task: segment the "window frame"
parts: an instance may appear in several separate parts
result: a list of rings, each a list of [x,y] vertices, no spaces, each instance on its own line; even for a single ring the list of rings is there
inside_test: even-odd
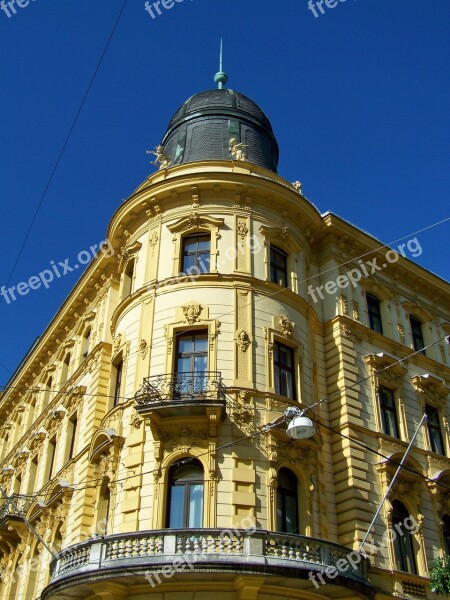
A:
[[[269,247],[269,278],[271,282],[281,286],[281,287],[288,288],[288,254],[283,250],[270,242]],[[275,259],[280,256],[283,260],[283,264],[282,269]],[[281,271],[283,283],[280,283],[279,271]]]
[[[440,414],[440,410],[431,404],[425,403],[424,409],[427,416],[427,428],[429,444],[430,450],[442,456],[446,456],[446,447],[444,437],[442,433],[442,430]],[[432,432],[437,432],[438,436],[439,443],[437,446],[436,443],[435,438]],[[432,423],[430,417],[430,412],[432,418],[437,420],[437,423]],[[440,444],[442,448],[442,452],[436,448]]]
[[[385,434],[397,439],[401,439],[400,430],[400,425],[398,415],[396,399],[394,390],[382,384],[379,384],[378,389],[378,393],[380,413],[382,429]],[[391,432],[385,431],[390,428],[390,420],[386,419],[387,415],[386,413],[394,415],[394,421],[396,432],[396,436]],[[388,392],[392,401],[393,406],[391,407],[385,404],[384,392]]]
[[[426,357],[424,337],[423,332],[423,325],[422,321],[413,315],[409,315],[409,320],[412,339],[413,345],[414,350],[420,353]],[[418,339],[421,344],[418,344]]]
[[[211,231],[206,232],[188,233],[181,238],[181,257],[180,261],[182,274],[191,274],[193,268],[196,275],[211,273],[211,251],[212,241]],[[198,245],[199,238],[207,238],[209,245],[208,250],[198,250],[198,247],[195,251],[187,253],[186,250],[186,244],[191,240],[196,239]],[[199,257],[207,254],[208,258],[208,270],[204,271],[200,269],[199,262],[201,265],[202,261]],[[187,256],[194,256],[194,265],[187,267],[185,263]]]
[[[369,325],[370,329],[374,331],[383,335],[383,325],[381,311],[381,301],[374,295],[366,291],[366,303],[368,314]],[[377,319],[379,323],[379,329],[375,325],[375,319]],[[375,306],[376,310],[373,310]]]
[[[276,530],[279,532],[289,534],[299,534],[300,523],[299,514],[299,495],[298,490],[299,484],[298,479],[294,472],[286,467],[283,467],[279,469],[277,476],[277,484],[276,495],[277,499],[276,506]],[[287,524],[287,517],[288,511],[286,501],[288,497],[294,499],[294,523],[295,527],[293,531],[288,531]],[[292,480],[294,491],[280,485],[280,473],[287,472],[287,477]],[[283,502],[283,506],[280,508],[280,498]],[[281,513],[281,524],[279,520],[279,510]]]
[[[114,382],[112,388],[112,401],[113,407],[117,407],[120,403],[121,397],[121,392],[123,380],[124,360],[122,356],[120,356],[113,365],[114,371]]]
[[[408,573],[415,575],[419,575],[418,566],[417,554],[415,546],[415,540],[410,531],[403,527],[405,520],[410,514],[404,504],[398,500],[393,500],[392,505],[392,529],[398,533],[393,540],[393,551],[396,569],[401,572]],[[412,569],[408,568],[408,558],[411,563]],[[403,547],[400,545],[402,538],[405,541]],[[396,518],[396,506],[398,510],[398,521]],[[405,534],[400,535],[400,531]]]
[[[277,339],[275,339],[273,343],[273,375],[274,389],[276,394],[286,397],[294,401],[297,401],[297,388],[296,373],[295,352],[294,348],[285,344]],[[281,387],[281,372],[283,371],[291,375],[291,379],[292,397],[287,392],[286,394],[282,393]],[[277,349],[280,357],[280,350],[287,351],[290,356],[291,362],[291,366],[284,365],[281,361],[276,359]],[[278,375],[277,374],[277,369],[279,370]]]
[[[200,461],[194,458],[185,465],[183,464],[186,459],[179,460],[172,464],[169,470],[166,507],[166,522],[165,527],[169,529],[179,529],[171,525],[172,488],[177,487],[183,487],[183,503],[182,528],[189,529],[199,528],[203,527],[205,516],[205,475],[204,468]],[[199,485],[201,481],[202,488],[201,499],[201,525],[196,524],[190,525],[191,489],[193,485]],[[196,466],[202,474],[202,478],[197,479],[175,480],[174,476],[178,470],[185,466]],[[180,481],[180,483],[175,482]]]

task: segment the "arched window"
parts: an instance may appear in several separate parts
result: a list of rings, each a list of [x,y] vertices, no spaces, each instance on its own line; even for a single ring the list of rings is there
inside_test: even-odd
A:
[[[85,332],[83,336],[82,345],[82,359],[85,359],[88,355],[90,347],[91,332],[91,328],[88,328]]]
[[[108,483],[108,481],[104,481],[101,486],[99,495],[97,517],[96,529],[96,533],[102,535],[106,535],[108,530],[108,525],[110,516],[111,496],[110,489]]]
[[[410,519],[409,513],[405,507],[401,502],[394,500],[393,505],[392,524],[392,528],[396,534],[394,540],[394,551],[396,563],[396,568],[401,571],[417,574],[417,566],[414,548],[414,543],[412,534],[405,528],[405,522]]]
[[[185,459],[174,464],[169,471],[169,481],[166,526],[170,528],[199,528],[203,526],[203,499],[204,477],[203,469],[200,463],[196,459],[185,464]]]
[[[450,556],[450,516],[446,514],[444,514],[442,520],[442,530],[443,536],[444,546],[443,550],[447,556]]]
[[[298,533],[299,529],[299,520],[298,516],[299,512],[298,501],[298,481],[296,476],[287,468],[283,468],[278,472],[277,489],[277,530],[286,533]]]

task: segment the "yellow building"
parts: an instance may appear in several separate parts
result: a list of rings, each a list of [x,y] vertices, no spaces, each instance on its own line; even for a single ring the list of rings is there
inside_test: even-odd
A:
[[[176,112],[155,155],[158,169],[118,208],[109,225],[106,242],[10,382],[0,399],[0,487],[4,495],[0,512],[0,600],[130,599],[185,600],[351,599],[401,597],[431,598],[427,577],[430,560],[450,550],[450,453],[447,406],[450,376],[448,284],[407,259],[420,251],[419,239],[409,240],[394,254],[376,240],[333,214],[321,214],[303,195],[300,183],[291,184],[277,174],[278,146],[268,119],[257,105],[244,95],[223,88],[224,76],[218,75],[219,88],[193,96]],[[314,436],[296,440],[286,433],[285,410],[305,408],[316,429]],[[424,412],[428,416],[362,551],[358,549]]]

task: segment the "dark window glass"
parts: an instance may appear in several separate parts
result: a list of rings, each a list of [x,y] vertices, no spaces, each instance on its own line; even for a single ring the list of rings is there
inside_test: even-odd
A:
[[[210,235],[196,235],[183,238],[183,256],[182,273],[206,273],[210,272]]]
[[[55,437],[50,440],[48,449],[47,458],[47,471],[45,479],[47,481],[51,479],[53,473],[55,460],[56,448],[56,439]]]
[[[368,309],[369,325],[371,329],[382,334],[383,333],[382,326],[380,307],[380,303],[378,299],[370,294],[366,294],[367,305]]]
[[[299,528],[298,515],[298,484],[296,476],[289,469],[283,468],[278,472],[277,495],[277,530],[281,532],[294,534],[298,533]]]
[[[383,431],[387,434],[394,437],[399,438],[399,429],[394,394],[391,389],[380,386],[379,390],[379,394]]]
[[[394,540],[394,551],[397,569],[401,571],[417,574],[417,567],[412,534],[407,529],[405,526],[406,519],[410,518],[408,511],[401,502],[395,500],[393,503],[392,528],[397,535]]]
[[[273,246],[270,246],[270,280],[273,282],[285,287],[287,287],[287,256],[284,252]]]
[[[417,351],[421,351],[421,353],[425,355],[425,351],[423,349],[425,346],[423,338],[422,328],[422,324],[417,318],[410,316],[410,323],[414,349]]]
[[[438,410],[434,407],[430,405],[425,405],[425,410],[427,417],[427,425],[431,448],[432,451],[440,454],[445,455],[444,443],[441,430]]]
[[[294,353],[292,349],[280,343],[275,342],[274,347],[274,370],[275,392],[279,394],[295,400],[296,398],[294,363]]]
[[[122,300],[133,293],[134,277],[135,261],[131,260],[129,264],[127,265],[124,277],[122,296]]]
[[[115,367],[116,372],[115,376],[114,397],[114,406],[116,406],[120,403],[121,393],[122,376],[123,370],[123,360],[121,360]]]
[[[181,461],[171,467],[169,475],[169,488],[167,514],[167,527],[172,528],[199,528],[203,526],[203,469],[201,465],[198,461],[190,461],[186,464]]]
[[[90,342],[91,333],[91,329],[89,329],[85,334],[83,337],[83,342],[82,359],[86,358],[89,352]]]
[[[448,515],[444,515],[442,519],[443,535],[444,546],[444,550],[447,556],[450,556],[450,518]]]
[[[72,459],[74,455],[76,438],[77,436],[77,432],[78,420],[76,416],[74,416],[69,422],[70,443],[68,459]]]

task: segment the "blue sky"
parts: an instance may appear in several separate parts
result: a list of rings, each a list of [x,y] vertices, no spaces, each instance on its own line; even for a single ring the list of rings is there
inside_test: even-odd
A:
[[[449,0],[346,0],[315,19],[305,0],[268,1],[264,0],[183,0],[153,19],[144,9],[144,0],[128,0],[127,4],[10,282],[13,286],[48,267],[51,261],[65,261],[103,239],[109,220],[116,208],[154,170],[145,151],[159,144],[172,114],[192,94],[214,87],[212,77],[218,69],[219,36],[224,38],[224,67],[230,78],[228,86],[248,95],[261,106],[271,121],[280,146],[279,174],[291,181],[302,180],[305,195],[323,212],[330,210],[388,244],[449,216],[450,165],[449,72],[450,43],[448,33],[450,10]],[[0,194],[3,210],[1,247],[0,286],[7,280],[46,184],[124,0],[33,0],[10,17],[0,10],[1,143]],[[76,272],[54,281],[50,288],[35,290],[11,303],[0,302],[2,345],[0,352],[0,382],[4,385],[35,338],[41,334],[78,278]],[[424,253],[413,260],[447,280],[450,274],[448,255],[450,226],[449,222],[417,235]]]

